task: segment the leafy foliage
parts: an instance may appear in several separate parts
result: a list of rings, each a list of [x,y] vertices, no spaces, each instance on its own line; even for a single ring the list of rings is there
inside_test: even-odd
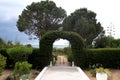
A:
[[[106,69],[102,67],[100,67],[96,69],[96,72],[101,73],[108,73],[109,71],[109,69]]]
[[[69,62],[70,62],[74,61],[72,51],[70,47],[65,47],[64,50],[64,52],[67,56]]]
[[[118,48],[101,48],[97,49],[86,49],[88,50],[84,51],[84,53],[86,56],[85,55],[83,62],[84,60],[87,64],[86,65],[86,67],[90,65],[98,64],[102,64],[103,67],[112,68],[120,68],[120,49]]]
[[[24,75],[25,74],[30,74],[31,70],[30,70],[32,66],[31,64],[30,64],[26,61],[22,62],[16,62],[14,70],[14,74],[20,76]]]
[[[109,47],[114,48],[119,48],[120,46],[120,39],[114,39],[114,38],[110,36],[106,36],[101,38],[96,39],[95,47],[98,48],[106,48],[108,47],[111,48]]]
[[[102,73],[100,74],[105,73],[107,74],[110,73],[110,70],[106,68],[104,68],[100,66],[98,67],[96,67],[89,70],[89,71],[92,75],[92,76],[96,77],[96,73]]]
[[[38,3],[33,2],[32,4],[27,6],[23,11],[21,15],[20,15],[18,20],[17,23],[17,27],[19,31],[24,32],[29,35],[34,35],[38,37],[38,38],[48,31],[51,30],[58,30],[59,26],[60,27],[63,20],[66,16],[66,14],[65,10],[60,7],[57,7],[55,3],[53,1],[45,0],[47,1],[36,2]]]
[[[6,58],[0,54],[0,76],[2,72],[6,65]]]
[[[59,48],[60,49],[54,48],[53,49],[52,54],[55,56],[62,55],[66,55],[66,53],[64,53],[64,50]]]
[[[15,62],[21,61],[25,61],[29,58],[28,57],[32,52],[32,48],[28,47],[20,46],[19,47],[15,47],[11,48],[8,49],[7,52],[10,58],[11,59]]]
[[[116,48],[120,48],[120,39],[113,39],[115,40],[111,40],[111,44],[112,46],[110,47]]]
[[[41,69],[41,67],[39,67],[41,64],[38,65],[38,60],[39,62],[41,57],[39,56],[40,50],[39,48],[33,48],[32,52],[33,53],[29,55],[28,62],[33,65],[31,66],[36,69],[39,68]]]
[[[76,32],[83,37],[84,40],[87,46],[90,46],[94,38],[98,36],[98,35],[103,29],[101,26],[100,22],[97,22],[96,18],[96,14],[95,13],[91,11],[86,9],[87,8],[82,8],[75,11],[76,12],[71,13],[71,15],[66,18],[63,22],[63,30],[67,31],[71,31]]]
[[[111,43],[107,37],[104,37],[96,39],[95,48],[103,48],[110,47],[110,43]]]
[[[1,38],[0,39],[0,48],[5,48],[6,46],[6,45],[5,41]]]
[[[0,50],[0,54],[4,56],[5,58],[6,56],[6,68],[9,68],[10,66],[11,64],[12,66],[13,62],[10,58],[7,52],[7,49],[5,48],[1,48]]]
[[[77,64],[81,61],[80,58],[82,58],[81,53],[82,55],[82,51],[84,47],[84,44],[82,39],[77,33],[71,32],[57,31],[52,31],[48,32],[44,35],[43,36],[40,40],[40,55],[43,57],[39,58],[42,60],[39,60],[44,62],[40,64],[44,64],[44,66],[48,65],[49,63],[52,59],[51,60],[52,56],[52,51],[53,47],[52,47],[55,40],[60,38],[65,39],[66,39],[70,42],[72,51],[74,58],[75,63],[76,65],[80,65],[81,64]]]

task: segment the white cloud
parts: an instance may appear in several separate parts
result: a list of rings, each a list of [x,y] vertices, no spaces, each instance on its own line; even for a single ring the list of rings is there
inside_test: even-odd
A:
[[[52,44],[55,45],[69,45],[69,41],[65,39],[59,39],[61,40],[57,40]]]

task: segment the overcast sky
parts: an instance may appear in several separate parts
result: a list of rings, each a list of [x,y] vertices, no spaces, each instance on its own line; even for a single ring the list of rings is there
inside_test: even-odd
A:
[[[120,1],[118,0],[53,0],[59,8],[60,7],[61,7],[66,10],[68,16],[69,15],[77,9],[83,8],[87,8],[87,9],[92,11],[96,13],[97,15],[97,20],[101,23],[105,30],[110,26],[114,26],[115,28],[115,33],[114,37],[116,38],[120,38],[120,31],[119,33],[120,27],[119,29],[120,23],[119,21],[120,17]],[[0,0],[0,37],[4,39],[5,40],[12,40],[13,42],[18,41],[23,44],[29,44],[27,43],[34,44],[38,44],[38,40],[33,40],[31,41],[29,40],[27,35],[18,31],[16,26],[16,22],[18,19],[18,15],[20,15],[21,14],[23,9],[25,9],[26,6],[31,4],[33,1],[36,2],[40,1],[42,0]],[[68,43],[66,42],[61,41],[61,42],[55,44],[64,44]]]

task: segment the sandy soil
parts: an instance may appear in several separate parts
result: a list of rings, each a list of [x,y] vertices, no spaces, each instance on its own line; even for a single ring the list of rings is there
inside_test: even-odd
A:
[[[1,77],[0,75],[0,80],[5,80],[7,77],[8,76],[11,74],[12,74],[13,70],[7,70],[9,69],[3,71]],[[32,73],[31,80],[34,80],[39,73],[41,71],[33,70],[32,69]]]
[[[0,75],[0,80],[5,80],[7,76],[11,74],[13,70],[4,70],[2,73],[1,77]]]

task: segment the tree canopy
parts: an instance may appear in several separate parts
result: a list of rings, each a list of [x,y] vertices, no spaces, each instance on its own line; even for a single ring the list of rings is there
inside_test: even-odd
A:
[[[114,37],[110,36],[105,36],[101,38],[99,38],[97,39],[95,45],[96,48],[109,48],[107,47],[112,48],[120,48],[120,39],[114,39]]]
[[[86,8],[82,8],[75,11],[76,12],[71,13],[71,15],[66,18],[63,22],[63,30],[67,31],[71,31],[76,32],[83,37],[84,40],[87,46],[90,46],[94,38],[97,37],[98,34],[102,31],[103,31],[103,29],[100,23],[101,22],[97,22],[96,15],[97,14],[91,11],[86,9]]]
[[[63,21],[66,16],[66,11],[60,7],[57,7],[55,3],[52,1],[47,0],[45,1],[38,2],[36,3],[34,2],[30,5],[29,5],[23,10],[21,15],[19,15],[19,18],[17,22],[17,27],[20,32],[23,32],[30,36],[34,36],[33,35],[37,37],[38,38],[48,31],[51,30],[58,30],[59,26],[60,28]]]

